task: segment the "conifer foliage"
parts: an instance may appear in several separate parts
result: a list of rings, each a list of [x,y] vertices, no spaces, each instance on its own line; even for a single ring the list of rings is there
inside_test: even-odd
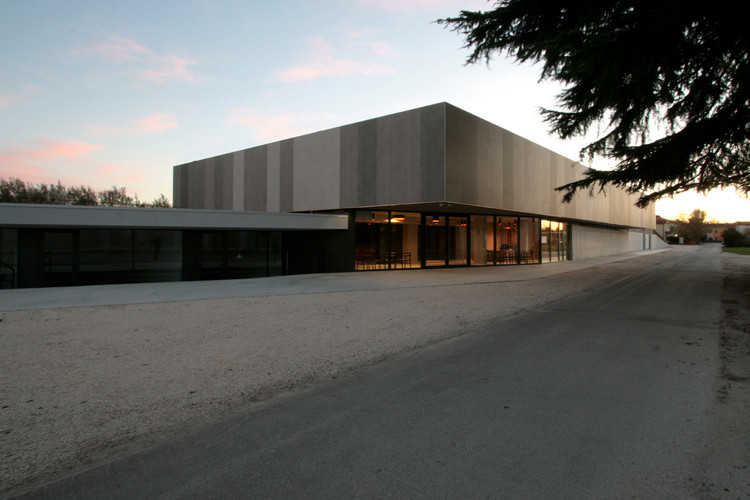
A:
[[[505,54],[519,62],[541,63],[541,80],[559,81],[565,89],[558,95],[558,109],[541,111],[552,132],[564,139],[583,135],[590,130],[599,132],[596,140],[581,150],[581,159],[602,156],[616,161],[613,171],[588,169],[585,179],[556,188],[564,193],[564,201],[570,201],[578,190],[615,185],[641,195],[636,205],[642,207],[659,198],[690,190],[704,192],[713,188],[733,186],[745,194],[750,190],[750,34],[744,13],[745,3],[737,0],[717,0],[708,4],[688,4],[679,0],[561,0],[553,2],[541,0],[504,0],[493,3],[494,9],[484,12],[461,11],[460,16],[437,21],[462,34],[471,53],[466,63],[489,62],[493,56]]]

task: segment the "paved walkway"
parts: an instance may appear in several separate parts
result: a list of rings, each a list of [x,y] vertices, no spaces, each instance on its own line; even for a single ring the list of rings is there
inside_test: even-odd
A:
[[[314,274],[229,280],[150,283],[5,290],[0,290],[0,311],[59,308],[67,307],[172,302],[213,299],[305,294],[405,288],[476,283],[493,283],[532,280],[670,250],[659,249],[594,258],[536,265],[428,269]]]

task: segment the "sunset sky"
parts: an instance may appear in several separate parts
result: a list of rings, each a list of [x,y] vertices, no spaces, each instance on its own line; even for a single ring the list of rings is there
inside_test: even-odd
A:
[[[433,23],[434,19],[457,15],[460,10],[487,9],[485,0],[335,0],[274,2],[249,0],[106,0],[4,0],[0,2],[0,69],[0,178],[16,177],[36,183],[84,184],[101,191],[117,184],[148,202],[163,193],[172,199],[172,166],[186,162],[425,105],[446,101],[574,160],[585,140],[562,142],[548,135],[537,108],[554,106],[558,86],[538,81],[538,68],[496,59],[489,65],[463,66],[467,54],[460,36]],[[657,203],[656,212],[669,219],[698,207],[707,211],[709,220],[750,220],[750,202],[729,191],[705,197],[689,195]]]

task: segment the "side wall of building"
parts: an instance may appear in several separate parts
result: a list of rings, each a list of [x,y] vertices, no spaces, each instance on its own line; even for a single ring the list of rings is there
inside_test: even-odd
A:
[[[175,207],[277,212],[324,210],[363,206],[440,201],[445,199],[444,179],[445,167],[445,108],[443,103],[382,117],[181,165],[174,168],[173,196]]]
[[[548,217],[578,220],[625,226],[653,228],[655,224],[654,205],[642,210],[634,206],[638,197],[620,189],[609,188],[606,192],[591,196],[586,192],[578,193],[571,203],[560,203],[563,195],[554,188],[584,177],[584,166],[451,105],[446,104],[446,182],[447,200],[468,205],[498,207],[505,210]]]
[[[572,256],[574,260],[646,250],[651,250],[669,247],[661,239],[650,231],[634,231],[610,229],[572,224]]]

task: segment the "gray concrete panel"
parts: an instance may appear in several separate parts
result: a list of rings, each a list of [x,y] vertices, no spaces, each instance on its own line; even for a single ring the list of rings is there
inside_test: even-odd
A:
[[[234,153],[229,153],[222,156],[222,201],[221,210],[233,210],[234,182]]]
[[[203,161],[204,167],[203,173],[204,185],[204,195],[203,204],[194,208],[201,208],[214,209],[214,162],[215,158],[211,157]]]
[[[179,166],[175,166],[173,170],[173,192],[172,197],[174,208],[185,208],[187,207],[189,171],[188,165],[181,165]]]
[[[442,103],[421,109],[421,131],[420,135],[421,141],[420,164],[420,201],[441,201],[446,199],[445,180],[446,156],[446,112],[447,104]]]
[[[359,205],[357,198],[358,186],[359,134],[360,124],[341,127],[340,132],[340,177],[339,196],[341,207],[354,207]]]
[[[506,131],[501,131],[500,136],[503,144],[501,166],[502,164],[502,193],[501,198],[504,202],[504,206],[511,206],[515,191],[516,175],[516,171],[513,167],[515,159],[514,135]]]
[[[245,175],[244,194],[245,198],[244,207],[245,210],[253,210],[264,211],[268,210],[268,166],[268,152],[270,147],[262,146],[245,150],[245,156],[244,169]]]
[[[493,133],[492,127],[483,121],[478,129],[477,148],[478,171],[477,176],[477,201],[480,206],[492,206],[496,204],[503,206],[505,202],[505,194],[503,188],[503,148],[504,134]]]
[[[223,180],[224,158],[223,156],[214,157],[213,179],[214,185],[214,195],[213,208],[219,210],[223,209]]]
[[[232,204],[231,209],[240,211],[244,209],[244,203],[245,197],[244,193],[245,185],[245,172],[244,165],[245,151],[241,150],[233,153],[232,164],[232,177],[233,181],[232,188]]]
[[[418,202],[420,193],[421,167],[420,155],[421,151],[421,127],[419,110],[413,110],[384,117],[377,119],[377,170],[376,181],[378,188],[376,200],[378,204],[405,203]]]
[[[378,196],[377,173],[377,146],[378,142],[377,125],[377,120],[368,120],[358,124],[358,150],[357,205],[362,206],[373,205],[377,203]]]
[[[293,142],[294,171],[293,178],[293,211],[299,211],[335,209],[340,207],[340,127],[295,138]]]
[[[293,139],[289,139],[280,142],[280,188],[279,193],[280,207],[280,211],[285,212],[290,212],[294,210],[294,144]]]
[[[200,160],[189,165],[190,171],[187,200],[189,204],[183,208],[204,208],[206,187],[205,176],[206,164],[207,160]]]
[[[267,187],[266,191],[267,201],[266,210],[269,212],[280,212],[281,170],[281,143],[277,142],[262,147],[266,148],[267,160],[266,174],[267,182]]]
[[[446,106],[446,200],[462,203],[477,203],[477,181],[479,168],[478,159],[478,133],[480,125],[478,120],[462,110],[451,106]]]

